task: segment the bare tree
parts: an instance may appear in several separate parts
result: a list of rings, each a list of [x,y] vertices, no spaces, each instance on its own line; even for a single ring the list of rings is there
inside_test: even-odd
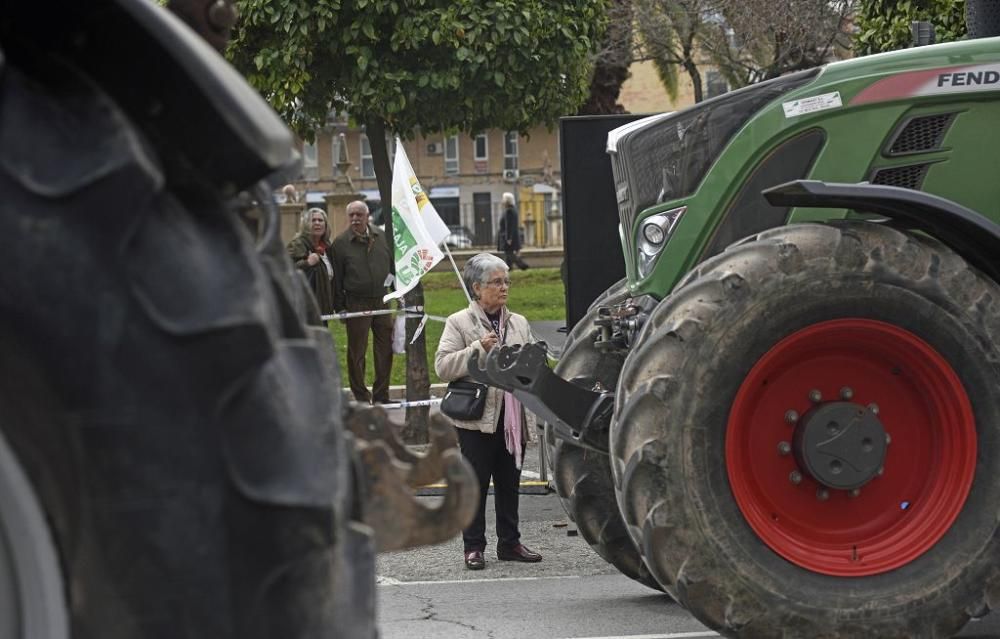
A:
[[[634,23],[638,34],[633,52],[634,60],[649,60],[653,62],[670,96],[676,98],[679,69],[687,74],[693,87],[695,102],[700,102],[704,96],[702,76],[699,66],[706,60],[700,43],[707,37],[712,25],[704,19],[711,14],[713,0],[634,0]]]
[[[679,74],[686,74],[692,84],[695,103],[705,98],[704,70],[709,67],[721,73],[731,87],[743,86],[790,72],[822,64],[848,50],[851,44],[851,20],[859,0],[632,0],[626,12],[620,6],[628,0],[617,0],[609,12],[610,29],[616,24],[629,26],[617,28],[631,36],[628,52],[629,63],[647,60],[654,63],[669,95],[676,100]]]
[[[778,76],[788,72],[815,67],[848,50],[851,44],[851,18],[857,8],[857,0],[713,0],[710,22],[711,26],[702,42],[705,51],[732,86],[742,86]]]

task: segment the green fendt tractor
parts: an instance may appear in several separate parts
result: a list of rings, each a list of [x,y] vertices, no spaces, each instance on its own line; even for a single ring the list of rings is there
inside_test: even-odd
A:
[[[608,138],[628,277],[604,293],[574,330],[553,374],[538,347],[500,349],[469,367],[477,378],[511,390],[546,421],[557,490],[586,539],[625,574],[670,594],[706,625],[732,637],[947,637],[996,605],[1000,591],[1000,181],[1000,38],[968,39],[835,63],[735,91],[682,111],[647,118],[613,131]],[[972,23],[971,36],[990,27]]]

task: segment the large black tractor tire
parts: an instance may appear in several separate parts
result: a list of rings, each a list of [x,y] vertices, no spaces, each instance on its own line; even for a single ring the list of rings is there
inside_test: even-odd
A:
[[[351,440],[344,434],[337,372],[328,331],[307,323],[309,305],[277,234],[277,214],[268,185],[258,191],[271,223],[256,246],[229,200],[231,185],[216,184],[175,157],[174,140],[147,136],[114,99],[64,56],[46,55],[0,11],[0,300],[0,637],[18,639],[282,639],[375,637],[374,536],[360,521],[360,487],[355,483]]]
[[[69,639],[69,617],[66,600],[66,583],[63,577],[58,553],[45,508],[14,450],[4,436],[0,433],[0,637],[7,639]],[[20,427],[43,428],[45,424],[30,420],[30,415],[40,413],[39,404],[30,398],[4,393],[0,400],[0,413],[4,421],[18,420]]]
[[[635,544],[629,536],[618,509],[608,456],[554,437],[552,426],[546,423],[544,439],[556,491],[566,512],[576,524],[581,535],[599,555],[625,575],[651,588],[661,589],[644,564]],[[598,305],[623,296],[625,288],[623,279],[596,300],[568,337],[555,371],[561,377],[591,389],[597,384],[608,390],[615,388],[626,354],[624,350],[598,351],[593,342]]]
[[[832,225],[802,224],[773,229],[735,245],[698,268],[654,311],[620,377],[611,441],[613,472],[624,517],[656,579],[703,623],[729,637],[807,638],[950,637],[970,619],[988,613],[1000,585],[1000,431],[1000,288],[943,245],[881,225],[855,222]]]

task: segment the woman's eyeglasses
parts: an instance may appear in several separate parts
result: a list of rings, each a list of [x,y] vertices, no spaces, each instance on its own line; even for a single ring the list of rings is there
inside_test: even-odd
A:
[[[497,287],[505,286],[509,288],[511,285],[511,280],[508,278],[497,278],[487,281],[486,286]]]

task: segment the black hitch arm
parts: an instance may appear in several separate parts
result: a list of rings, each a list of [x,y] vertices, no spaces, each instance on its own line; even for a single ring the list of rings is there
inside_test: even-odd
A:
[[[549,369],[545,347],[537,344],[495,347],[485,356],[484,367],[480,367],[478,352],[473,352],[468,361],[468,373],[474,380],[512,393],[529,410],[552,426],[557,437],[605,454],[608,454],[608,431],[613,413],[614,393],[593,391],[564,380]]]

